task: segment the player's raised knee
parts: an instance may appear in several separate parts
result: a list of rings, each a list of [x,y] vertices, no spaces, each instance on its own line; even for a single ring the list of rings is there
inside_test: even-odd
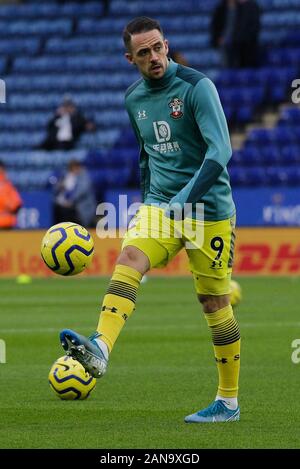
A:
[[[139,272],[143,274],[149,270],[150,266],[149,260],[147,256],[139,249],[134,246],[125,246],[118,258],[116,264],[121,264],[126,265],[135,269]]]

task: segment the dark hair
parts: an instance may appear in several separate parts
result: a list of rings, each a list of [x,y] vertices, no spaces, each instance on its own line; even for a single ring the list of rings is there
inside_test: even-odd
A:
[[[150,31],[157,29],[163,36],[163,31],[161,27],[159,22],[151,18],[145,16],[141,16],[134,19],[127,24],[123,31],[123,38],[124,44],[127,50],[131,49],[130,48],[131,38],[132,35]]]
[[[3,161],[0,160],[0,168],[5,169],[5,165]]]

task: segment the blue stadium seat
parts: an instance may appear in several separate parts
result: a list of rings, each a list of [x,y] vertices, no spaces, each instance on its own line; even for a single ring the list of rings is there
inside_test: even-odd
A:
[[[299,166],[294,166],[296,167],[292,167],[286,168],[287,178],[287,182],[289,186],[299,186],[300,184],[300,171]]]
[[[275,168],[267,168],[267,174],[269,186],[270,185],[276,186],[281,185],[288,186],[299,185],[300,181],[300,171],[298,166],[285,167],[281,167],[283,166]]]
[[[122,18],[113,17],[113,18],[108,17],[106,18],[102,18],[100,22],[98,19],[90,18],[84,18],[78,20],[77,32],[81,35],[85,34],[90,35],[104,35],[111,34],[120,35],[120,33],[123,29],[126,23],[126,19]],[[130,19],[128,17],[128,22]]]
[[[295,140],[297,140],[297,135],[296,131],[289,127],[282,126],[278,126],[271,130],[270,129],[270,133],[272,141],[276,142],[281,145],[285,145],[291,143]]]
[[[256,147],[249,147],[242,150],[241,151],[241,160],[240,164],[246,166],[257,166],[262,165],[263,161],[261,151]]]
[[[125,187],[129,184],[128,183],[130,175],[130,169],[128,168],[125,168],[121,169],[107,169],[103,170],[105,184],[109,187],[116,187],[120,188]]]
[[[86,151],[75,149],[76,150],[64,151],[50,151],[52,152],[38,150],[8,151],[1,151],[1,160],[6,164],[8,168],[21,170],[28,169],[35,171],[37,169],[49,169],[54,170],[65,168],[68,162],[73,159],[84,162],[86,157]]]
[[[40,18],[42,17],[50,19],[64,16],[68,17],[72,16],[76,17],[80,16],[80,17],[84,16],[101,17],[103,13],[103,6],[101,1],[89,1],[85,2],[73,1],[58,4],[57,0],[51,1],[48,0],[47,3],[37,2],[32,1],[26,4],[20,5],[16,8],[15,5],[1,5],[0,12],[0,18],[4,18],[7,20],[12,20],[16,18],[23,20],[29,18]]]
[[[282,157],[280,149],[276,144],[271,145],[263,146],[260,150],[261,159],[261,163],[267,166],[273,166],[281,164],[285,164],[282,161]]]
[[[109,56],[105,55],[86,56],[82,55],[66,56],[49,56],[45,55],[37,58],[18,57],[14,62],[13,67],[14,72],[36,73],[65,72],[63,73],[72,72],[87,72],[109,70],[115,70],[119,68],[125,70],[131,70],[129,65],[122,55],[113,55]]]
[[[47,188],[49,184],[49,180],[51,176],[52,172],[51,170],[46,170],[30,171],[26,170],[24,171],[8,171],[8,175],[12,182],[16,185],[18,189],[23,190],[32,190],[43,189]]]
[[[263,28],[266,29],[283,27],[287,28],[288,27],[297,27],[300,23],[300,17],[292,10],[287,10],[279,14],[275,11],[267,12],[262,15],[261,23]],[[283,0],[282,3],[286,3]],[[286,4],[285,7],[286,9]]]
[[[123,130],[119,141],[117,142],[116,143],[115,147],[118,148],[127,148],[129,147],[138,148],[137,138],[136,137],[132,128],[128,126],[128,128]]]
[[[78,148],[89,150],[90,149],[98,149],[109,148],[113,146],[118,139],[120,135],[120,128],[114,128],[116,129],[103,130],[96,132],[92,132],[83,134],[79,141]]]
[[[235,167],[239,167],[243,165],[243,155],[244,151],[242,150],[233,150],[231,160],[230,158],[229,164],[230,168],[234,166]]]
[[[254,142],[257,145],[262,144],[264,145],[272,142],[272,137],[269,129],[261,128],[257,129],[254,129],[250,132],[246,141],[246,144]]]
[[[252,168],[247,168],[246,173],[246,175],[247,185],[252,186],[261,186],[266,184],[267,180],[266,171],[265,173],[265,168],[261,167],[250,167]]]
[[[243,186],[247,185],[247,179],[246,174],[243,168],[237,167],[230,167],[229,170],[230,180],[233,187],[238,186]]]
[[[256,106],[262,103],[264,99],[264,89],[262,86],[248,87],[235,87],[229,88],[221,88],[220,93],[221,100],[225,103],[239,108],[241,104],[247,105]]]
[[[269,52],[268,56],[268,60],[270,64],[278,66],[282,65],[284,66],[291,65],[297,67],[299,63],[300,59],[300,51],[299,49],[294,47],[295,48],[285,47],[287,48],[275,49],[271,49]]]
[[[290,47],[295,47],[299,46],[300,42],[300,34],[298,31],[288,32],[284,31],[284,33],[280,43],[282,45]]]
[[[29,38],[17,39],[6,39],[0,38],[0,53],[6,55],[14,56],[19,55],[36,55],[39,51],[41,46],[41,42],[39,38],[33,38],[27,39]],[[0,10],[1,12],[1,7]]]
[[[208,50],[206,51],[185,51],[185,56],[190,66],[202,71],[210,67],[216,67],[220,66],[220,56],[219,52],[212,50]]]
[[[4,75],[6,68],[7,61],[6,60],[4,57],[0,57],[0,72],[3,76]]]
[[[53,57],[41,56],[43,57],[33,58],[22,57],[16,58],[13,64],[13,71],[18,73],[22,72],[23,73],[45,73],[53,71],[60,71],[66,70],[65,59],[63,56],[57,57]]]
[[[235,116],[235,111],[234,107],[226,103],[224,103],[223,106],[224,113],[226,117],[228,123],[234,120]]]
[[[74,2],[64,2],[61,6],[60,4],[59,14],[62,15],[80,17],[86,16],[97,17],[101,18],[103,13],[103,6],[101,1],[95,1],[77,2],[79,1]]]
[[[122,0],[114,0],[111,5],[111,14],[133,16],[142,15],[140,14],[151,16],[159,14],[161,15],[165,14],[170,16],[170,7],[169,2],[162,2],[157,0],[153,0],[150,2],[145,2],[141,0],[133,0],[129,2]],[[179,14],[185,14],[201,12],[208,12],[212,10],[216,4],[216,0],[212,0],[210,3],[206,2],[200,2],[196,0],[187,2],[183,2],[180,0],[172,0],[172,11],[176,11]],[[209,24],[209,14],[207,18]]]
[[[5,115],[5,119],[1,119],[1,126],[2,130],[21,130],[25,129],[29,131],[36,130],[44,130],[48,121],[52,116],[53,114],[49,112],[38,112],[36,111],[28,113],[29,112],[16,112],[11,113],[6,110]]]
[[[217,87],[225,87],[230,85],[231,86],[235,83],[236,79],[237,71],[233,69],[224,69],[218,73],[216,80],[216,83],[215,83]]]
[[[263,10],[270,10],[273,12],[274,10],[278,10],[278,11],[287,9],[288,8],[295,8],[300,6],[300,0],[258,0],[258,2],[260,6]]]
[[[1,133],[0,146],[0,150],[15,149],[29,149],[40,144],[43,139],[44,139],[45,135],[43,131],[32,132],[14,131],[13,132],[9,131],[4,131]]]
[[[16,93],[10,97],[9,106],[10,109],[18,110],[42,109],[53,110],[62,102],[62,93],[34,93],[25,95],[20,93]],[[91,92],[83,93],[77,93],[75,98],[77,106],[81,106],[86,108],[98,110],[103,108],[114,107],[124,109],[124,92],[112,92],[104,91],[101,93]]]
[[[258,0],[264,9],[262,17],[263,29],[261,39],[265,49],[264,65],[261,69],[220,70],[220,55],[218,51],[211,49],[209,29],[212,10],[220,0],[174,0],[170,2],[135,0],[110,0],[111,13],[103,18],[103,4],[97,0],[82,2],[78,0],[68,2],[28,0],[20,5],[0,6],[0,72],[6,82],[9,93],[8,105],[0,107],[1,117],[3,121],[0,145],[1,153],[12,156],[10,169],[20,170],[24,164],[34,170],[59,169],[68,162],[62,155],[49,153],[28,152],[42,136],[47,122],[56,107],[60,104],[65,93],[71,94],[86,115],[93,118],[97,126],[97,132],[84,134],[77,145],[83,154],[90,148],[101,152],[96,163],[86,160],[94,169],[103,166],[111,171],[115,165],[130,171],[129,181],[138,179],[137,163],[139,150],[133,131],[127,129],[129,122],[124,106],[124,91],[140,74],[124,60],[121,33],[124,26],[131,18],[142,14],[155,15],[161,22],[173,49],[182,50],[190,65],[202,71],[213,79],[218,75],[216,83],[229,124],[245,124],[254,119],[264,103],[278,104],[286,98],[292,80],[297,77],[300,60],[299,6],[300,0]],[[261,184],[296,184],[298,172],[293,170],[299,165],[300,111],[283,111],[278,126],[273,129],[257,129],[251,132],[243,149],[234,152],[230,164],[234,184],[254,186]],[[21,181],[33,185],[38,183],[27,174]],[[119,176],[110,172],[107,177],[111,184],[115,184],[111,178]],[[103,175],[97,174],[98,181],[106,182]],[[26,162],[19,152],[22,148],[27,157]],[[266,173],[268,167],[273,168],[274,172]]]
[[[282,160],[282,164],[289,165],[299,165],[300,163],[300,145],[296,144],[290,144],[282,147],[281,152]]]
[[[260,34],[260,43],[265,47],[273,47],[275,46],[279,47],[285,44],[286,32],[285,30],[280,30],[273,28],[275,29],[263,29]]]
[[[277,104],[281,102],[285,101],[286,98],[289,91],[288,89],[288,85],[284,83],[285,84],[276,84],[271,87],[268,91],[268,98],[271,103]]]
[[[178,35],[178,31],[181,31],[181,34],[190,33],[194,32],[199,34],[201,33],[202,37],[206,36],[208,40],[210,38],[207,34],[207,26],[208,28],[207,16],[203,16],[203,14],[197,14],[196,12],[192,16],[188,15],[174,15],[162,16],[160,19],[163,29],[169,33],[167,35],[168,39],[172,37],[174,33],[177,33],[177,37],[181,37]],[[202,43],[203,39],[200,39],[200,44]],[[173,38],[171,42],[172,47],[173,45]],[[169,35],[172,34],[172,36]]]
[[[137,162],[137,159],[138,151],[134,149],[130,148],[112,148],[107,155],[107,166],[116,167],[125,167],[132,168],[132,164]]]
[[[15,5],[1,5],[0,12],[0,18],[9,21],[15,20],[16,18],[24,20],[28,18],[32,19],[36,17],[40,18],[43,17],[49,18],[59,16],[60,12],[59,6],[57,4],[48,2],[46,4],[41,2],[36,3],[19,4],[17,9]]]
[[[255,85],[256,81],[256,76],[257,70],[251,69],[243,69],[239,70],[236,70],[235,77],[233,82],[240,85],[245,85],[249,87]]]
[[[115,127],[119,127],[121,128],[129,125],[129,120],[128,115],[124,108],[116,112],[113,110],[98,112],[94,112],[93,114],[93,118],[97,126],[97,128],[101,128],[103,127],[107,128]]]
[[[138,79],[138,76],[134,69],[131,73],[127,72],[97,73],[95,72],[78,75],[74,79],[74,74],[70,73],[68,74],[54,73],[48,74],[30,73],[29,75],[25,74],[11,75],[5,78],[6,83],[9,90],[14,92],[21,91],[28,91],[33,92],[38,91],[49,92],[56,91],[62,93],[71,94],[73,91],[84,90],[88,91],[95,90],[99,91],[99,88],[124,90]]]
[[[33,20],[27,21],[22,20],[10,22],[0,20],[0,36],[6,37],[11,35],[14,39],[17,36],[23,36],[27,38],[30,36],[40,36],[59,35],[66,36],[71,34],[72,28],[72,23],[71,19],[66,18],[62,19],[53,19],[52,21],[44,20]]]
[[[47,42],[45,48],[46,53],[54,54],[58,55],[63,54],[78,54],[82,53],[87,54],[95,54],[98,52],[100,55],[104,49],[106,53],[113,52],[121,54],[124,48],[124,47],[120,34],[114,37],[111,35],[105,36],[101,36],[66,38],[50,38]]]
[[[283,167],[269,167],[271,168],[267,168],[266,173],[267,171],[268,184],[272,186],[285,185],[289,184],[288,183],[288,174],[287,170]]]
[[[185,56],[187,50],[195,49],[198,54],[200,53],[201,49],[205,49],[209,48],[209,38],[207,34],[197,33],[196,32],[192,33],[188,28],[188,33],[183,32],[181,35],[175,34],[168,34],[168,39],[170,42],[172,49],[179,50],[183,51]],[[164,28],[167,29],[169,28]]]
[[[50,93],[52,94],[36,93],[27,94],[21,93],[16,93],[10,96],[8,107],[11,110],[19,111],[22,110],[53,110],[61,103],[62,97],[60,93]]]
[[[244,124],[250,122],[253,118],[255,110],[254,111],[254,107],[255,106],[247,104],[249,105],[241,105],[236,111],[236,121],[242,124]]]
[[[285,122],[290,123],[295,123],[299,125],[300,123],[300,108],[296,107],[289,107],[291,108],[284,109],[281,114],[279,123]]]

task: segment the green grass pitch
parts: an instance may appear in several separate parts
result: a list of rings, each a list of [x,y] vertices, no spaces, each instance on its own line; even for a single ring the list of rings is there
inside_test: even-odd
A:
[[[210,335],[194,293],[192,279],[150,278],[141,288],[135,313],[128,322],[114,348],[107,373],[98,383],[91,397],[85,401],[61,401],[54,395],[47,382],[48,371],[54,360],[63,354],[58,337],[59,331],[67,326],[85,334],[91,333],[97,324],[99,305],[107,284],[107,279],[59,278],[48,280],[35,280],[29,285],[20,285],[11,280],[1,280],[0,312],[0,338],[6,341],[7,363],[0,365],[1,393],[0,448],[195,448],[300,448],[298,425],[300,419],[299,390],[300,364],[291,363],[292,341],[300,337],[299,298],[300,279],[278,278],[240,278],[244,299],[236,311],[242,333],[242,350],[240,388],[241,421],[222,424],[188,425],[183,422],[183,417],[209,404],[214,397],[217,383],[217,373],[213,357]]]

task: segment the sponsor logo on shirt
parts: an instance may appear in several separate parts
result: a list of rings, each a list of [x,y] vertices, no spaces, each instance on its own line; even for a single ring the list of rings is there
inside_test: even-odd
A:
[[[180,151],[181,149],[177,141],[171,141],[171,129],[169,124],[165,121],[153,121],[153,126],[157,144],[153,145],[153,149],[161,153]]]
[[[175,97],[169,104],[169,106],[172,110],[172,113],[171,111],[170,116],[174,119],[178,119],[182,117],[183,115],[183,101],[179,98]]]

